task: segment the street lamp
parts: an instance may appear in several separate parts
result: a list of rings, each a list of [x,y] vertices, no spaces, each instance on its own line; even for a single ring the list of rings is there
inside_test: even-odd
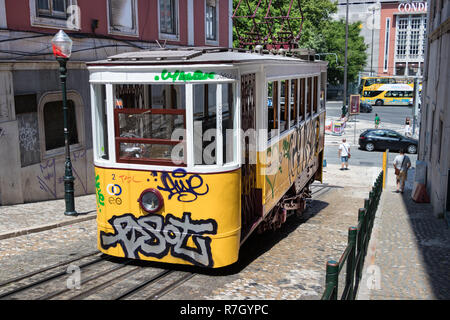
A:
[[[71,55],[72,47],[72,41],[64,31],[60,30],[51,41],[53,53],[60,66],[60,78],[62,87],[63,109],[64,128],[65,150],[66,159],[65,164],[64,189],[65,191],[65,201],[66,209],[64,214],[68,216],[75,216],[79,214],[75,211],[74,194],[74,179],[72,171],[72,166],[70,158],[69,132],[68,129],[68,117],[67,96],[66,89],[67,69],[66,65]]]

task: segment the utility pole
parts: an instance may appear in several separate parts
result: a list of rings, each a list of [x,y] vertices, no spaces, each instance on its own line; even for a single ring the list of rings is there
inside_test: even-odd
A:
[[[373,76],[373,50],[374,36],[375,14],[375,9],[373,6],[372,11],[372,36],[371,53],[371,60],[370,75]]]
[[[343,96],[344,107],[348,106],[347,105],[347,80],[348,60],[348,19],[349,5],[348,0],[346,2],[346,27],[345,46],[345,54],[344,73],[344,98]],[[348,112],[348,108],[346,108],[347,110]]]

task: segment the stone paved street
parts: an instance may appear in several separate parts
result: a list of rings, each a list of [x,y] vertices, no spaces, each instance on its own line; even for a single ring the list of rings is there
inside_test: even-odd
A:
[[[339,165],[331,164],[324,169],[324,185],[314,185],[315,194],[309,208],[303,218],[291,217],[281,230],[251,236],[241,250],[239,262],[229,267],[218,270],[196,270],[197,275],[161,298],[168,300],[190,299],[201,300],[220,300],[224,299],[239,300],[295,300],[320,299],[324,289],[326,261],[331,259],[338,260],[346,246],[348,227],[357,225],[357,213],[381,169],[376,167],[350,166],[350,171],[339,171]],[[387,188],[382,197],[360,287],[359,299],[381,300],[386,299],[450,299],[450,277],[448,272],[450,265],[450,233],[443,219],[437,219],[430,213],[430,204],[416,204],[409,198],[415,170],[411,170],[405,195],[394,193],[394,176],[390,169]],[[60,200],[14,206],[4,206],[0,208],[1,234],[5,234],[14,229],[31,230],[37,225],[56,225],[64,221],[66,225],[19,236],[11,235],[0,240],[0,282],[59,262],[74,256],[80,256],[96,249],[95,195],[76,198],[77,211],[87,213],[88,221],[81,221],[63,216],[64,202]],[[370,291],[367,284],[374,269],[379,271],[379,291],[375,285]]]
[[[349,176],[349,172],[339,171],[337,166],[328,166],[324,171],[326,184],[318,186],[317,190],[329,186],[316,194],[306,215],[302,218],[291,217],[281,230],[274,232],[252,236],[244,246],[238,263],[230,267],[219,270],[203,272],[162,298],[167,299],[196,299],[200,300],[221,299],[319,299],[323,291],[326,260],[331,259],[338,259],[346,246],[347,228],[357,224],[357,209],[361,206],[379,170],[375,168],[354,167],[353,175]],[[79,256],[96,249],[96,228],[95,219],[78,223],[73,223],[63,227],[11,238],[0,240],[0,282],[8,279],[67,259],[73,256]],[[44,202],[33,204],[34,211],[29,212],[30,220],[26,222],[29,226],[33,220],[40,224],[44,221],[32,215],[39,214],[48,215],[49,222],[55,222],[63,219],[63,203]],[[19,221],[24,217],[13,213],[12,207],[2,207],[1,215],[4,223],[12,223],[17,228],[26,226]],[[95,208],[95,196],[82,198],[77,198],[77,208],[81,208],[83,203],[87,211]],[[352,176],[363,177],[353,180]]]

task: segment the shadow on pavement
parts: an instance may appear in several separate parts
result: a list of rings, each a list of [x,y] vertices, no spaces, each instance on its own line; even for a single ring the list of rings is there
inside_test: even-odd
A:
[[[417,203],[412,200],[411,196],[414,177],[414,172],[410,172],[404,194],[401,197],[406,208],[410,226],[415,237],[418,250],[421,256],[423,265],[427,274],[427,280],[432,288],[435,299],[450,299],[450,230],[447,226],[444,218],[437,218],[433,213],[431,204],[427,203]]]

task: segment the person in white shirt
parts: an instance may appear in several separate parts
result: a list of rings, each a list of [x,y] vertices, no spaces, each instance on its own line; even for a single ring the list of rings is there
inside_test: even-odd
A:
[[[341,160],[341,169],[339,170],[349,170],[348,167],[348,160],[350,157],[350,145],[347,143],[345,137],[342,141],[342,143],[340,144],[338,153]]]
[[[399,192],[403,193],[404,191],[405,182],[407,179],[407,175],[408,171],[411,166],[411,162],[408,156],[404,154],[404,150],[400,150],[400,154],[396,156],[393,163],[395,170],[397,186],[397,191],[396,189],[397,194]]]

